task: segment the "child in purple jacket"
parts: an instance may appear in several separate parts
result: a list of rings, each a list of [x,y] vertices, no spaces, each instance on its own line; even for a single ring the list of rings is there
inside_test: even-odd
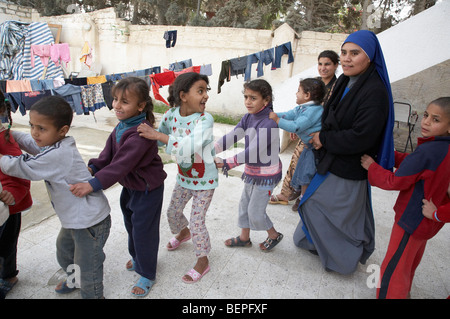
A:
[[[144,80],[133,77],[129,77],[122,80],[112,88],[113,107],[119,122],[109,137],[104,148],[97,159],[91,159],[88,164],[90,170],[94,177],[87,183],[74,184],[71,189],[74,196],[84,196],[89,192],[108,188],[118,182],[123,186],[120,201],[121,208],[123,213],[125,226],[128,233],[128,249],[132,258],[127,264],[126,268],[137,272],[141,277],[131,291],[133,295],[141,297],[146,296],[154,283],[156,275],[157,258],[159,243],[159,229],[164,187],[164,181],[167,175],[163,169],[163,163],[158,154],[157,142],[140,137],[136,127],[143,122],[153,127],[155,120],[152,112],[153,105],[149,95],[149,88]]]

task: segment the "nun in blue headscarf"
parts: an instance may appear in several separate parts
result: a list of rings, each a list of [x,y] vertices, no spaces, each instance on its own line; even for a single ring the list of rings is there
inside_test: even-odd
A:
[[[298,246],[318,255],[325,269],[348,275],[355,271],[359,263],[364,264],[373,252],[375,245],[375,230],[367,172],[361,165],[361,155],[368,154],[386,169],[392,169],[394,165],[393,125],[394,118],[392,94],[387,69],[379,42],[375,34],[370,31],[362,30],[349,35],[342,46],[340,58],[343,74],[338,78],[331,96],[324,107],[321,132],[315,133],[311,141],[316,152],[317,172],[301,201],[299,208],[300,221],[294,233],[294,243]]]

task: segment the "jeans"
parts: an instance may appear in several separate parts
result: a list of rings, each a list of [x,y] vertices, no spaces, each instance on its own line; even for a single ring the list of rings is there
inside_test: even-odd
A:
[[[164,34],[164,38],[166,41],[166,48],[174,47],[176,43],[177,39],[177,30],[174,30],[170,31],[166,31]]]
[[[103,249],[110,232],[111,222],[111,217],[109,216],[101,222],[91,227],[83,229],[69,229],[61,228],[56,244],[57,248],[57,259],[59,264],[68,274],[70,279],[73,275],[75,279],[75,287],[81,288],[81,296],[85,299],[98,299],[103,297],[103,264],[105,259],[105,255]],[[68,279],[67,283],[70,288],[72,282]],[[77,282],[78,277],[80,281]]]
[[[314,154],[311,147],[309,144],[305,144],[304,148],[298,160],[291,182],[291,186],[297,191],[301,190],[301,186],[309,185],[316,172],[316,167]]]

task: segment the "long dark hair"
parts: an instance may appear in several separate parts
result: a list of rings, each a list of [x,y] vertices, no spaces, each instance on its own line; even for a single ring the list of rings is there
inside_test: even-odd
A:
[[[0,91],[0,113],[2,114],[6,114],[6,115],[8,118],[9,123],[5,133],[5,138],[7,142],[11,143],[10,136],[10,129],[13,123],[11,113],[11,105],[8,99],[6,99],[3,93],[3,92]]]
[[[138,98],[138,103],[146,102],[143,112],[146,112],[146,118],[151,124],[153,127],[155,124],[155,117],[153,113],[153,104],[152,100],[150,96],[150,90],[148,84],[144,80],[137,77],[126,77],[118,82],[111,90],[111,94],[113,97],[116,91],[120,91],[124,92],[127,91],[131,93],[136,94]]]
[[[194,83],[198,81],[203,80],[209,85],[209,78],[205,75],[194,72],[188,72],[186,73],[180,74],[170,86],[168,92],[169,90],[169,94],[168,101],[171,107],[180,106],[181,102],[180,96],[180,92],[188,93]]]

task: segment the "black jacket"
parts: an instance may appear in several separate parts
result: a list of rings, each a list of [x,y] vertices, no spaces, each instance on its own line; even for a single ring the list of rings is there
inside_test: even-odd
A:
[[[357,81],[345,96],[340,100],[349,81],[349,76],[342,75],[338,78],[332,94],[324,108],[322,119],[322,127],[319,137],[323,147],[315,153],[318,163],[317,169],[320,174],[324,174],[329,171],[335,175],[346,179],[357,180],[367,179],[367,172],[361,165],[360,160],[362,155],[367,154],[375,159],[381,142],[389,111],[389,100],[387,91],[373,64],[371,64],[367,71],[361,75]]]

